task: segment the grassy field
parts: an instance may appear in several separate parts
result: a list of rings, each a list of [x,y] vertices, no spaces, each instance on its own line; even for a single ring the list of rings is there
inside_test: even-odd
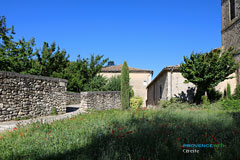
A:
[[[122,160],[153,160],[162,159],[166,160],[170,159],[187,160],[201,159],[233,160],[240,159],[240,125],[239,112],[228,113],[218,109],[200,109],[191,107],[183,109],[176,108],[172,109],[125,111],[117,110],[99,111],[95,111],[89,114],[81,115],[65,120],[55,122],[51,124],[43,124],[37,123],[24,128],[18,127],[11,131],[0,134],[0,159],[6,160],[11,159],[67,159],[71,160],[76,159],[109,160],[113,160],[117,159]],[[183,144],[218,144],[224,144],[223,148],[201,148],[199,153],[183,153]]]

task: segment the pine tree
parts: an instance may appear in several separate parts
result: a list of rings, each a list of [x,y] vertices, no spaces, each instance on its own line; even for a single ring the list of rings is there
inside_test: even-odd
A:
[[[129,82],[129,69],[126,61],[125,61],[122,67],[121,72],[121,97],[122,109],[124,110],[129,108],[130,102],[129,89],[130,91]]]

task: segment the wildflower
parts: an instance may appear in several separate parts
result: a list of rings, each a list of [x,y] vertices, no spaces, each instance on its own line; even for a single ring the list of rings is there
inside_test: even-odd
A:
[[[128,131],[127,134],[130,134],[134,131]]]
[[[183,145],[181,145],[181,148],[183,148]]]
[[[177,138],[178,141],[180,141],[180,138]]]
[[[83,118],[80,118],[80,120],[83,120]]]
[[[75,119],[71,117],[70,120],[74,120]]]
[[[238,131],[235,129],[234,132],[235,133]]]
[[[114,132],[116,131],[112,130],[112,134],[116,133]]]
[[[50,131],[47,133],[50,134],[52,132]]]
[[[72,130],[72,127],[70,127],[70,130]]]
[[[3,139],[3,137],[0,137],[0,139]]]
[[[157,124],[153,122],[152,125],[153,125]]]
[[[24,134],[20,134],[20,136],[24,136]]]
[[[13,130],[17,130],[16,126],[15,128],[14,126]]]

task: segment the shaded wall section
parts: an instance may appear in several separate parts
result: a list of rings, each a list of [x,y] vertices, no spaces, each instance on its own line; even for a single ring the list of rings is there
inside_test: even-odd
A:
[[[66,112],[66,94],[67,80],[47,77],[20,74],[12,72],[8,72],[0,71],[0,121],[5,121],[14,119],[19,118],[30,117],[28,116],[34,117],[44,115],[49,115],[51,112],[53,107],[56,107],[58,112],[62,113]]]

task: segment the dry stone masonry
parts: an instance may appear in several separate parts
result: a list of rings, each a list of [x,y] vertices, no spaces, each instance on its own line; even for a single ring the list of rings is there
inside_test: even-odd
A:
[[[67,104],[79,104],[79,105],[81,108],[90,109],[105,110],[110,109],[119,109],[121,108],[121,104],[120,91],[109,91],[107,92],[85,92],[77,93],[67,92]]]
[[[39,76],[18,74],[18,73],[0,71],[0,121],[4,121],[16,119],[16,118],[33,117],[44,115],[49,115],[51,112],[53,107],[56,107],[57,111],[61,113],[66,112],[66,92],[67,80]]]

